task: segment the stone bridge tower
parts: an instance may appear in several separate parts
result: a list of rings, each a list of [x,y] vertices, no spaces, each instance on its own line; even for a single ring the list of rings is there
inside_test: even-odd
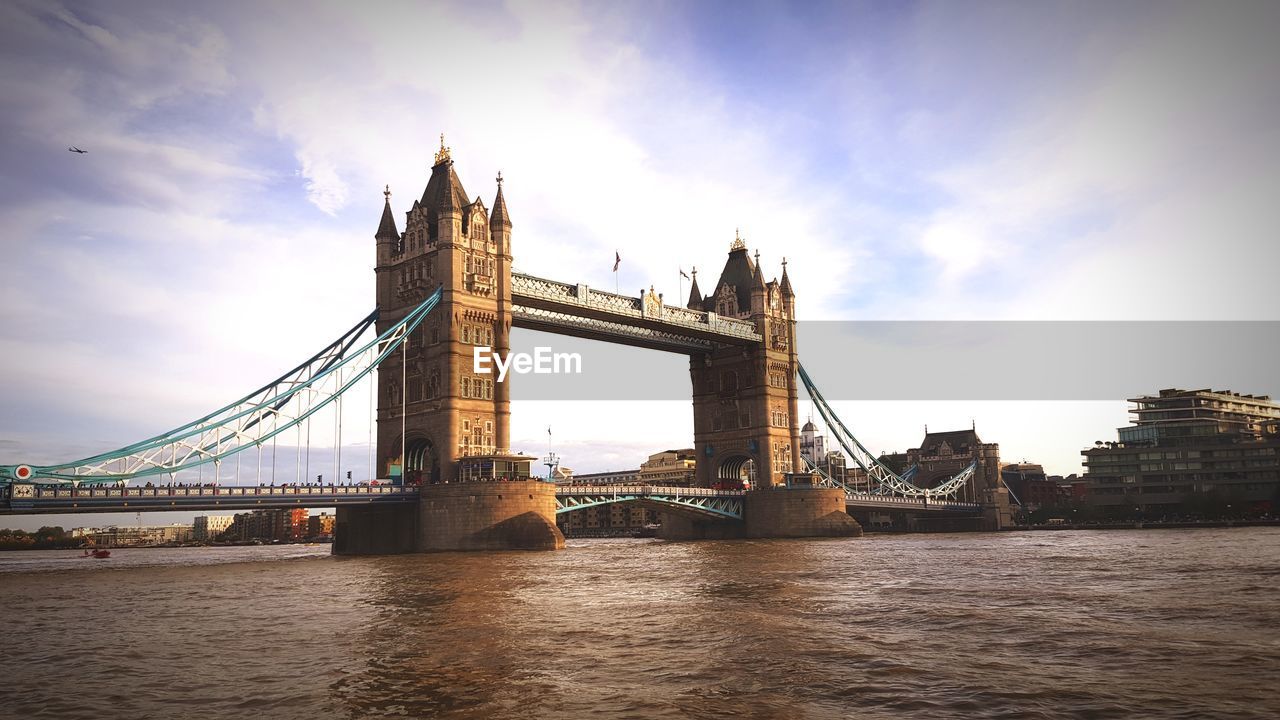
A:
[[[782,483],[785,474],[802,470],[799,452],[797,365],[795,329],[795,296],[783,262],[782,280],[765,281],[757,252],[754,263],[741,237],[735,240],[716,286],[703,298],[695,277],[687,307],[725,317],[752,320],[765,342],[753,347],[722,345],[708,354],[692,355],[690,365],[693,392],[695,448],[698,456],[696,483],[702,486],[738,487],[739,482],[746,479],[752,488],[768,488]]]
[[[424,192],[406,213],[404,233],[398,233],[388,193],[377,235],[376,292],[380,313],[377,326],[379,334],[443,285],[442,302],[410,336],[407,347],[386,359],[378,371],[377,456],[379,478],[402,472],[407,480],[429,484],[453,481],[457,476],[460,457],[509,453],[510,397],[508,387],[493,376],[473,373],[473,347],[486,346],[506,356],[511,325],[511,227],[499,177],[494,207],[490,213],[480,198],[469,199],[453,167],[451,155],[443,140]]]

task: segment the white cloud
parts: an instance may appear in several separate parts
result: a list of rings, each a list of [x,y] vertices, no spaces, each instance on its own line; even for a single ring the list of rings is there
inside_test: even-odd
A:
[[[1272,38],[1278,21],[1274,9],[1237,7],[1226,13],[1188,5],[1153,18],[1122,47],[1088,42],[1080,48],[1095,53],[1068,82],[1017,115],[993,146],[932,175],[946,199],[917,230],[916,241],[940,278],[918,298],[895,310],[908,316],[1133,319],[1274,318],[1274,289],[1260,277],[1248,281],[1250,271],[1276,265],[1280,252],[1269,238],[1280,216],[1273,199],[1280,180],[1275,130],[1257,120],[1280,109],[1271,71],[1278,58]]]

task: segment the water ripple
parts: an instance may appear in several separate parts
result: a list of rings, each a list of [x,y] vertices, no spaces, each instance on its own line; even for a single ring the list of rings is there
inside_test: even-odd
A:
[[[1280,714],[1269,680],[1280,675],[1279,530],[1253,528],[1034,534],[881,536],[853,540],[672,543],[645,541],[572,542],[566,552],[419,555],[375,558],[331,558],[325,546],[121,551],[108,561],[86,561],[59,553],[11,553],[0,557],[0,601],[7,610],[0,666],[0,716],[57,718],[229,716],[241,717],[658,718],[1270,718]]]

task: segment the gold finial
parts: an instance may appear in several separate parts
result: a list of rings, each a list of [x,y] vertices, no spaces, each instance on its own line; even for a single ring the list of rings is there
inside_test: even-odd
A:
[[[391,194],[389,190],[389,184],[387,184],[384,189],[384,197],[389,204],[389,199]]]
[[[446,147],[444,141],[444,134],[440,133],[440,149],[435,155],[435,163],[438,164],[451,159],[450,148]]]
[[[735,240],[731,246],[731,251],[745,250],[746,248],[745,242],[741,236],[738,228],[735,228]]]
[[[496,177],[496,181],[499,187],[501,187],[503,183],[503,179],[502,172],[499,170]]]

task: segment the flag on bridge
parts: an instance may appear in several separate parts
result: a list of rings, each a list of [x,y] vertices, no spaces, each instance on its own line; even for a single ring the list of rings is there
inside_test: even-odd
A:
[[[684,279],[689,279],[690,277],[688,274],[683,271],[683,269],[679,268],[678,267],[679,273]]]
[[[612,271],[616,273],[618,271],[621,259],[618,251],[615,251],[615,264]]]

